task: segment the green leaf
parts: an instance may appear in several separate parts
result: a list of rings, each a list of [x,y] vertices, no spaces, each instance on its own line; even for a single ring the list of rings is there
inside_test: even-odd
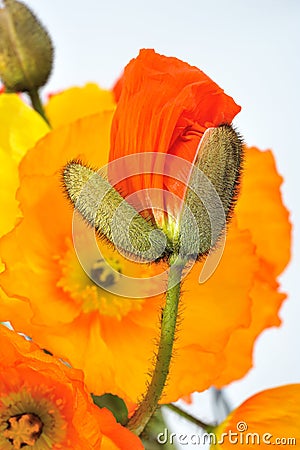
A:
[[[111,411],[115,418],[120,424],[125,425],[128,420],[128,410],[126,405],[124,401],[119,397],[113,394],[107,393],[99,396],[92,394],[91,395],[94,402],[98,407],[103,408],[105,407]]]

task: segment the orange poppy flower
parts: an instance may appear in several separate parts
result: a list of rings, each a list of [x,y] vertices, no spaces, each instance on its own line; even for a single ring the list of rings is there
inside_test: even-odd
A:
[[[138,100],[139,120],[146,125],[142,135],[138,137],[136,129],[117,135],[117,124],[125,120],[121,113],[122,100],[127,94],[125,77],[117,114],[107,110],[53,130],[28,152],[20,167],[21,184],[18,193],[23,218],[14,230],[1,239],[0,250],[7,269],[0,277],[0,283],[6,295],[2,297],[1,320],[11,320],[15,328],[34,338],[40,345],[68,361],[74,367],[83,369],[89,390],[96,394],[111,392],[125,399],[129,406],[133,406],[144,391],[158,334],[159,311],[164,301],[163,295],[141,299],[121,297],[98,287],[86,274],[78,261],[72,242],[72,210],[62,193],[60,177],[61,169],[69,160],[79,159],[95,167],[106,165],[109,159],[111,124],[114,117],[112,158],[116,157],[116,144],[121,134],[125,144],[119,148],[138,151],[137,139],[147,143],[144,150],[169,151],[160,145],[161,140],[179,155],[193,155],[205,128],[225,120],[230,121],[238,109],[229,97],[199,70],[177,60],[157,56],[156,76],[153,75],[152,52],[142,52],[143,64],[133,62],[129,73],[137,82],[136,65],[145,89],[144,102],[148,108],[141,108],[140,95],[134,95]],[[244,375],[252,365],[252,348],[256,337],[264,328],[279,324],[278,311],[285,296],[278,292],[277,276],[289,260],[290,230],[287,212],[281,201],[280,190],[281,179],[277,173],[271,153],[251,148],[246,150],[244,177],[237,209],[229,228],[223,257],[215,273],[205,284],[199,284],[198,279],[203,263],[197,263],[185,279],[181,313],[182,317],[169,379],[161,402],[173,401],[196,390],[201,391],[213,385],[221,386]],[[164,269],[163,264],[143,265],[128,261],[104,242],[99,242],[100,250],[117,271],[136,278],[149,277]],[[155,109],[156,118],[152,124],[150,102],[160,102],[160,96],[152,96],[152,89],[158,89],[157,82],[165,98],[163,104],[167,104],[167,92],[171,95],[169,115],[175,114],[167,128],[168,136],[160,136],[159,117],[162,107]],[[91,271],[102,265],[87,250],[86,258]],[[113,286],[116,281],[116,272],[104,273],[107,283]],[[183,139],[180,133],[185,125],[196,131]],[[207,118],[201,115],[200,102],[207,109]],[[240,345],[244,345],[242,355],[236,351]],[[170,127],[172,122],[176,130],[172,134]],[[271,245],[280,239],[281,246]],[[189,94],[176,94],[176,89]],[[164,120],[169,117],[164,109]],[[259,225],[254,219],[260,216]]]
[[[35,450],[58,449],[62,448],[71,450],[104,449],[112,448],[128,450],[143,448],[138,438],[117,423],[109,411],[95,406],[83,383],[83,372],[71,368],[39,349],[36,345],[1,325],[0,330],[0,444],[1,450],[20,449],[26,446]]]
[[[300,384],[291,384],[263,391],[246,400],[244,403],[231,413],[223,423],[219,425],[215,431],[218,443],[210,448],[214,449],[224,450],[236,448],[266,449],[276,445],[294,448],[299,447],[300,437],[299,425],[300,415]]]

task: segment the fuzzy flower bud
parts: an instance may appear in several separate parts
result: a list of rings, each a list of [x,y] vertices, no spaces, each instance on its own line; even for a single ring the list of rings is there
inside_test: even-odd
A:
[[[147,261],[153,261],[163,256],[166,248],[166,236],[149,221],[143,218],[109,183],[101,173],[97,172],[77,161],[72,161],[63,169],[63,183],[68,197],[76,208],[87,222],[96,230],[99,236],[106,239],[121,251]]]
[[[185,199],[185,208],[181,217],[180,239],[181,251],[187,256],[200,257],[208,253],[211,248],[215,245],[231,216],[237,197],[243,157],[243,142],[241,136],[227,123],[215,128],[208,129],[202,138],[194,168],[191,175]],[[194,220],[194,231],[192,234],[190,216]]]
[[[29,92],[43,86],[46,82],[51,72],[53,59],[53,49],[51,40],[47,32],[30,10],[23,4],[15,0],[3,0],[3,8],[0,7],[0,77],[4,84],[7,91],[14,92]]]

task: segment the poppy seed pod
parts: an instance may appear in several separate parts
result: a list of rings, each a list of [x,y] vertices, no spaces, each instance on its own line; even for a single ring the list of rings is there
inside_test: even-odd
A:
[[[3,0],[4,7],[0,9],[0,77],[4,84],[7,92],[24,92],[39,88],[45,84],[52,70],[53,58],[53,48],[51,40],[47,32],[30,10],[23,3],[13,0]]]

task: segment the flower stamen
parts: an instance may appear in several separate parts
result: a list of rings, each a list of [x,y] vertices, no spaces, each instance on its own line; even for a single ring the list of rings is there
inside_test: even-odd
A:
[[[100,285],[105,288],[111,286],[117,282],[120,278],[122,271],[120,262],[117,260],[113,261],[113,268],[103,259],[98,259],[92,266],[90,272],[91,279],[98,285]]]
[[[7,421],[7,427],[3,434],[6,439],[12,444],[14,449],[18,450],[26,446],[34,446],[37,441],[41,435],[43,430],[43,423],[40,418],[36,415],[32,413],[25,413],[17,415],[10,417]]]

